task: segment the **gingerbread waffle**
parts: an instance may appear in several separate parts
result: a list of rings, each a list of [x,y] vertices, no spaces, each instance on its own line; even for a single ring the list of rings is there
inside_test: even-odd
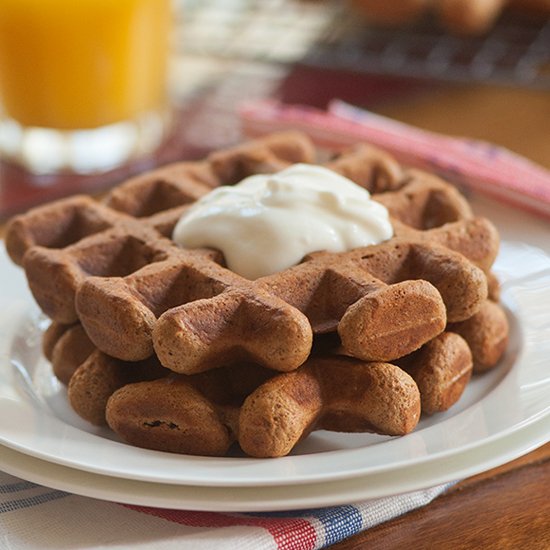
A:
[[[166,207],[167,200],[158,200],[159,189],[169,189],[167,174],[177,173],[171,168],[129,181],[113,191],[103,205],[83,196],[44,206],[14,220],[8,230],[8,248],[14,259],[23,263],[32,292],[45,313],[62,324],[80,320],[93,343],[103,352],[121,360],[138,361],[157,353],[162,364],[175,371],[187,374],[221,366],[231,357],[233,361],[249,360],[276,370],[294,370],[309,356],[313,333],[338,329],[350,352],[366,360],[389,360],[415,350],[442,330],[447,321],[457,322],[472,316],[487,294],[486,279],[479,267],[488,270],[496,254],[499,239],[488,221],[473,218],[463,199],[450,185],[416,171],[402,171],[399,185],[392,181],[391,191],[374,195],[393,213],[396,236],[385,244],[348,253],[312,255],[297,267],[251,282],[223,268],[221,255],[213,251],[181,249],[159,231],[158,219],[174,218],[174,208],[151,214],[152,205],[136,207],[136,197],[152,197]],[[263,140],[258,147],[250,145],[212,156],[207,167],[196,163],[178,168],[182,207],[207,188],[205,174],[223,174],[228,182],[247,174],[255,167],[276,169],[289,160],[311,160],[311,149],[304,137],[294,134]],[[360,166],[373,165],[374,150],[368,148],[362,157],[355,149],[333,161],[334,169],[350,168],[350,159]],[[406,332],[392,333],[383,330],[385,314],[375,319],[370,313],[384,304],[394,311],[393,321]],[[358,339],[367,323],[374,340]],[[416,320],[407,330],[396,314]],[[191,178],[190,174],[203,174],[203,182]],[[273,160],[273,149],[285,158]],[[358,183],[368,186],[376,177]],[[124,191],[131,197],[124,201]]]
[[[68,397],[73,408],[82,418],[96,425],[108,424],[114,431],[133,444],[145,447],[189,454],[224,455],[234,441],[238,441],[244,451],[253,456],[280,456],[287,453],[309,430],[322,428],[348,432],[371,431],[395,435],[407,433],[415,427],[420,415],[420,396],[413,379],[395,365],[363,362],[342,356],[312,357],[300,368],[290,374],[292,382],[274,372],[249,363],[241,363],[193,375],[175,375],[162,367],[155,357],[141,362],[124,362],[108,356],[96,349],[90,350],[90,341],[77,325],[63,327],[53,323],[43,338],[57,374],[62,373],[63,381],[68,384]],[[276,398],[281,402],[287,420],[294,428],[280,426],[279,435],[286,439],[286,447],[282,448],[280,441],[265,448],[266,438],[273,437],[255,428],[255,422],[279,422],[269,418],[269,405]],[[325,402],[335,378],[351,378],[348,391],[342,390],[341,395],[331,394],[330,404]],[[79,358],[71,351],[79,346],[88,351]],[[355,410],[345,413],[346,406]],[[261,411],[253,412],[260,407],[268,407]]]
[[[223,454],[234,439],[252,456],[277,456],[314,428],[353,430],[362,429],[392,434],[409,432],[417,422],[412,395],[419,388],[437,405],[426,405],[426,413],[448,408],[460,396],[470,372],[459,349],[446,364],[441,353],[424,351],[438,340],[446,340],[442,349],[457,349],[457,336],[446,337],[449,326],[471,340],[487,322],[487,297],[497,287],[490,270],[498,249],[498,234],[489,221],[474,217],[466,201],[452,186],[423,172],[405,169],[386,154],[364,145],[342,153],[325,165],[375,193],[373,198],[388,207],[396,236],[381,244],[337,254],[322,252],[312,253],[296,266],[252,282],[226,269],[222,254],[213,250],[186,250],[178,247],[168,238],[178,218],[193,201],[218,185],[232,184],[251,174],[276,171],[296,162],[314,162],[315,154],[310,142],[300,134],[286,132],[212,155],[205,161],[172,165],[118,185],[101,203],[88,197],[75,197],[40,207],[14,219],[8,227],[7,246],[12,259],[24,267],[32,292],[41,308],[55,321],[44,343],[58,377],[68,385],[69,399],[79,414],[95,424],[107,421],[120,436],[139,446],[197,454]],[[319,375],[318,412],[309,422],[298,421],[290,444],[255,449],[249,438],[262,439],[252,426],[269,426],[271,418],[243,420],[242,408],[257,391],[269,396],[280,380],[308,380]],[[326,402],[328,384],[319,372],[318,364],[351,365],[359,384],[371,387],[378,368],[382,387],[393,388],[379,406],[401,411],[388,425],[365,410],[346,415]],[[188,411],[199,411],[217,427],[203,447],[190,445],[199,432],[186,427],[194,436],[180,441],[175,426],[185,426],[189,415],[178,408],[178,395],[195,404]],[[438,360],[439,378],[427,375],[432,367],[411,369],[412,378],[396,365],[402,357],[413,357],[416,350],[430,366]],[[313,343],[328,334],[337,339],[338,355],[312,356]],[[491,348],[495,335],[487,334],[476,347],[467,345],[469,352]],[[245,392],[230,381],[248,379]],[[155,409],[162,394],[169,396],[161,409]],[[299,404],[300,390],[289,390]],[[229,394],[219,392],[221,387],[234,388]],[[346,367],[333,367],[341,374]]]
[[[140,360],[151,354],[154,348],[163,364],[174,371],[188,374],[223,365],[229,356],[236,360],[251,360],[276,370],[292,370],[304,361],[310,353],[312,332],[327,332],[336,328],[349,306],[354,305],[354,317],[343,318],[342,335],[354,350],[355,334],[350,334],[358,318],[368,316],[367,310],[383,303],[393,308],[396,301],[425,310],[426,321],[424,327],[416,318],[407,350],[394,349],[398,356],[413,350],[442,330],[447,320],[459,321],[470,317],[487,294],[484,274],[461,255],[431,241],[449,243],[483,264],[490,265],[495,251],[469,246],[477,242],[470,237],[482,231],[491,235],[490,228],[476,219],[445,226],[445,230],[416,231],[403,227],[401,237],[393,239],[390,244],[346,254],[313,256],[295,268],[252,282],[233,274],[207,257],[178,258],[155,263],[115,281],[105,278],[88,278],[79,288],[76,299],[81,321],[92,340],[102,351],[124,360]],[[371,320],[371,329],[377,336],[377,347],[395,348],[397,341],[405,342],[401,335],[385,335]],[[360,354],[363,359],[387,360],[393,358],[385,352],[366,350]],[[412,281],[411,270],[422,270],[424,281]],[[368,294],[373,299],[361,302],[365,307],[361,308],[358,301]],[[330,296],[340,297],[332,305]],[[400,309],[405,316],[412,311]],[[443,264],[446,272],[438,271]],[[170,284],[158,284],[159,279]],[[420,303],[412,302],[416,296]]]
[[[44,341],[56,373],[70,373],[68,384],[69,399],[75,411],[86,420],[98,425],[106,423],[125,440],[138,446],[181,453],[218,456],[226,454],[235,441],[248,455],[259,457],[284,456],[311,431],[319,429],[346,432],[373,432],[390,435],[402,435],[413,430],[421,414],[431,414],[446,410],[460,398],[472,374],[472,365],[482,360],[486,369],[495,366],[504,350],[500,344],[508,337],[508,326],[497,321],[505,316],[501,307],[492,301],[493,314],[477,315],[464,322],[476,325],[464,338],[447,329],[416,352],[400,359],[395,364],[366,362],[341,355],[342,350],[325,346],[313,354],[306,363],[293,372],[279,374],[252,364],[241,363],[193,375],[176,375],[161,367],[155,357],[136,363],[115,360],[96,350],[90,351],[90,341],[77,325],[63,327],[53,323],[45,334]],[[478,346],[480,333],[487,349],[493,350],[489,361],[484,349]],[[88,350],[83,360],[72,353],[75,347]]]

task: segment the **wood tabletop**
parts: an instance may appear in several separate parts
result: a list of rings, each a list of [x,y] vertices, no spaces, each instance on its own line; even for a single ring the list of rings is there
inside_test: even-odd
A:
[[[402,549],[414,544],[415,550],[478,550],[515,550],[519,549],[546,550],[550,547],[550,500],[547,495],[550,484],[550,443],[538,450],[510,463],[461,482],[428,505],[332,546],[334,550],[382,549],[387,550]]]

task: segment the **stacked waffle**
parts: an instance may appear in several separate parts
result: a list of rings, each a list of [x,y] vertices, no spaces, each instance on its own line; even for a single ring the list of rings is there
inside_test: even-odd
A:
[[[498,233],[489,221],[474,217],[467,202],[451,185],[427,173],[403,168],[385,153],[365,145],[346,150],[325,165],[369,190],[389,210],[395,236],[383,243],[341,253],[315,252],[287,270],[250,281],[227,269],[220,251],[180,249],[170,238],[174,225],[193,201],[220,185],[231,185],[252,174],[277,172],[293,163],[316,163],[318,153],[304,135],[288,131],[213,154],[203,161],[177,163],[119,184],[101,203],[85,196],[73,197],[33,209],[9,222],[6,243],[10,257],[24,268],[34,299],[53,321],[44,336],[44,354],[51,360],[55,375],[67,386],[70,403],[78,414],[93,424],[107,425],[131,445],[186,454],[224,456],[235,442],[251,457],[276,457],[288,454],[300,440],[316,429],[402,435],[414,430],[421,415],[445,411],[459,399],[473,373],[495,367],[506,347],[509,326],[498,300],[498,282],[490,270],[498,249]]]

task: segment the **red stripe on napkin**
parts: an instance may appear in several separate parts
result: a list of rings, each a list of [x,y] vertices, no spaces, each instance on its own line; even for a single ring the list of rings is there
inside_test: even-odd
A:
[[[279,550],[312,550],[316,547],[317,535],[316,530],[309,521],[298,518],[288,518],[262,517],[211,512],[205,512],[185,511],[129,505],[124,504],[125,507],[173,522],[192,527],[218,528],[238,526],[259,527],[268,531],[273,538]]]

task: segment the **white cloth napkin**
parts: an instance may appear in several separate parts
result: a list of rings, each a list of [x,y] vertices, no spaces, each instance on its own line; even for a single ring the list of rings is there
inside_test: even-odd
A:
[[[180,549],[205,550],[314,550],[333,544],[352,535],[427,504],[444,491],[450,484],[396,496],[347,505],[290,512],[264,513],[222,513],[168,510],[118,504],[70,494],[25,481],[0,471],[0,550],[61,549],[131,549],[152,548],[160,550]]]

